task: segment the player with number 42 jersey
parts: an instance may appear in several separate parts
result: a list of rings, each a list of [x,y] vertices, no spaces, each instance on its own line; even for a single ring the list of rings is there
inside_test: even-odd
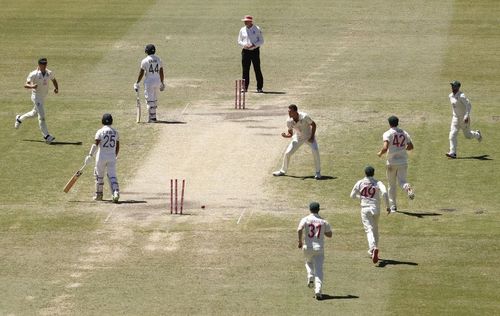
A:
[[[407,176],[408,158],[407,151],[413,150],[414,146],[410,135],[404,130],[398,127],[399,120],[395,115],[388,118],[390,129],[383,134],[383,148],[376,154],[380,157],[387,152],[387,162],[388,192],[391,211],[394,212],[397,210],[396,196],[397,184],[405,191],[410,199],[414,199],[415,195],[411,186],[407,181]]]

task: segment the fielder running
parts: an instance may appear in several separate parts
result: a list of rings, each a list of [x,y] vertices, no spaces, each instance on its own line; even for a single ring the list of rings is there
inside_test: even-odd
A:
[[[102,202],[103,198],[104,176],[107,168],[107,176],[110,184],[112,195],[112,201],[116,204],[119,200],[119,186],[116,174],[116,162],[120,147],[119,136],[118,131],[111,127],[113,119],[111,114],[107,113],[103,115],[102,120],[103,127],[97,131],[95,138],[95,142],[92,146],[85,160],[86,165],[97,151],[94,172],[96,178],[95,185],[95,193],[94,200]]]
[[[282,133],[281,136],[285,138],[292,138],[290,143],[285,152],[281,169],[272,173],[275,176],[282,176],[286,174],[291,156],[306,142],[311,148],[315,165],[315,174],[314,178],[318,180],[321,179],[320,164],[320,158],[318,145],[316,141],[315,134],[317,125],[310,117],[307,113],[299,112],[297,106],[291,103],[288,108],[289,117],[287,120],[288,133]]]
[[[153,44],[148,44],[145,48],[145,52],[148,56],[141,61],[140,69],[137,81],[134,84],[134,90],[138,92],[140,82],[143,76],[145,77],[144,82],[144,92],[149,116],[148,123],[153,123],[157,122],[157,118],[156,111],[157,109],[159,92],[165,90],[163,65],[162,61],[159,57],[155,55],[156,49]]]
[[[58,83],[53,72],[47,68],[47,58],[40,58],[38,61],[38,68],[35,70],[29,73],[24,88],[31,89],[32,92],[31,99],[34,105],[33,110],[22,115],[16,115],[14,127],[17,129],[24,120],[28,118],[32,118],[38,115],[39,125],[41,132],[46,143],[51,144],[56,138],[49,134],[45,118],[44,102],[49,90],[49,80],[53,82],[55,95],[59,92],[58,87]]]
[[[368,166],[364,169],[365,177],[357,182],[352,189],[350,196],[354,199],[360,199],[361,205],[361,219],[367,238],[369,248],[368,253],[372,259],[373,263],[377,263],[379,259],[379,249],[378,245],[379,237],[378,223],[380,215],[380,203],[381,195],[385,202],[387,212],[390,212],[389,201],[385,185],[380,181],[376,180],[374,177],[374,167]]]
[[[470,114],[472,105],[464,93],[460,91],[461,83],[458,81],[454,81],[450,83],[452,91],[449,95],[450,102],[452,106],[453,116],[452,118],[449,136],[450,144],[450,148],[449,152],[445,154],[448,157],[454,159],[457,157],[457,135],[460,129],[462,129],[464,136],[468,139],[474,138],[481,142],[482,140],[481,130],[471,131],[470,126]]]
[[[399,120],[395,115],[388,118],[390,129],[383,134],[383,148],[376,154],[380,157],[387,152],[387,162],[388,192],[391,212],[396,212],[397,210],[396,196],[397,190],[396,184],[398,182],[400,186],[407,194],[410,199],[414,199],[415,195],[411,186],[407,181],[408,156],[406,151],[413,150],[414,146],[410,136],[406,131],[398,127]]]
[[[298,248],[303,250],[303,252],[305,259],[305,265],[307,273],[307,287],[315,289],[315,297],[318,301],[322,299],[323,270],[324,254],[324,237],[332,238],[333,233],[330,224],[325,220],[319,216],[320,205],[316,202],[312,202],[309,206],[310,211],[309,215],[301,219],[297,229],[298,235]],[[302,233],[305,229],[305,234]]]

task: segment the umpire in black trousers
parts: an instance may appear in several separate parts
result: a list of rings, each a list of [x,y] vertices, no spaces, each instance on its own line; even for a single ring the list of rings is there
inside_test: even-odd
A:
[[[245,81],[245,90],[247,92],[250,81],[250,67],[253,63],[257,85],[257,92],[262,93],[264,80],[260,66],[260,47],[264,42],[261,30],[258,26],[253,24],[253,17],[248,15],[241,20],[246,24],[240,30],[238,38],[238,43],[242,48],[242,70],[243,74],[242,76]]]

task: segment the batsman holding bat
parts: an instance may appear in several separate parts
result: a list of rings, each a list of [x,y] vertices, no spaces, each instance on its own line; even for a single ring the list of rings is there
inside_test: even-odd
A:
[[[145,52],[148,56],[141,61],[141,66],[136,83],[134,83],[134,89],[137,94],[139,89],[139,84],[143,77],[145,77],[144,82],[144,91],[147,104],[148,113],[149,113],[148,123],[153,123],[157,122],[156,112],[158,100],[159,92],[165,90],[163,65],[162,61],[159,57],[155,55],[156,49],[153,44],[148,44],[145,48]],[[139,99],[137,99],[137,105],[138,109],[137,119],[140,120],[140,106]]]
[[[112,115],[108,113],[103,115],[102,120],[103,127],[96,132],[95,138],[95,142],[92,146],[87,157],[85,159],[85,164],[87,164],[92,158],[97,151],[94,173],[96,178],[95,187],[96,193],[95,191],[94,201],[102,201],[103,197],[104,175],[107,174],[111,189],[112,195],[112,201],[116,204],[119,200],[119,186],[116,174],[116,162],[120,147],[119,136],[118,131],[111,127],[113,120]]]

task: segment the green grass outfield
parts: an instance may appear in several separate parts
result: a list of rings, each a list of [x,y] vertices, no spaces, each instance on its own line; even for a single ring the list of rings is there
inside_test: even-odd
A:
[[[68,314],[83,315],[223,314],[420,315],[494,315],[500,310],[500,249],[499,180],[500,65],[499,4],[495,1],[377,1],[256,1],[245,4],[227,1],[44,1],[0,1],[0,68],[2,79],[0,98],[0,187],[0,315]],[[268,213],[257,212],[238,227],[227,222],[199,226],[187,223],[170,227],[169,232],[182,236],[175,257],[140,252],[152,230],[137,225],[122,241],[105,228],[105,214],[90,203],[88,209],[73,211],[75,207],[61,191],[61,186],[83,161],[104,111],[112,112],[124,146],[120,159],[122,186],[133,177],[137,165],[156,141],[160,126],[145,128],[134,123],[135,99],[132,89],[145,43],[153,42],[166,63],[167,77],[187,84],[170,88],[163,99],[168,110],[179,111],[188,103],[208,99],[214,103],[228,101],[228,79],[240,73],[239,51],[235,43],[242,15],[253,13],[267,40],[261,54],[266,89],[277,92],[296,86],[302,94],[296,102],[316,120],[324,175],[335,179],[321,181],[269,177],[267,188],[283,205],[271,205]],[[399,193],[401,214],[381,218],[381,245],[386,264],[375,268],[364,255],[366,246],[357,203],[348,197],[365,164],[374,164],[378,178],[384,180],[384,161],[376,156],[383,132],[388,129],[386,117],[397,114],[401,124],[414,138],[415,150],[410,156],[409,177],[418,197],[409,203]],[[324,292],[335,299],[316,302],[306,287],[303,261],[296,247],[295,230],[309,200],[318,200],[325,208],[323,215],[334,225],[334,239],[327,241]],[[14,116],[32,109],[29,94],[22,86],[40,55],[46,56],[60,84],[60,96],[50,95],[46,102],[48,128],[64,146],[46,146],[41,140],[37,120],[26,121],[20,130],[13,130]],[[473,105],[472,127],[481,129],[485,140],[480,144],[459,134],[459,160],[445,160],[451,112],[448,97],[450,80],[458,79]],[[102,239],[115,240],[128,250],[128,257],[89,273],[82,288],[66,289],[82,251]],[[313,165],[309,151],[303,148],[292,159],[291,175],[309,176]],[[92,179],[89,168],[77,186],[76,197],[84,201],[92,196]],[[189,88],[189,79],[202,83],[197,89]],[[110,255],[121,252],[110,247]]]

